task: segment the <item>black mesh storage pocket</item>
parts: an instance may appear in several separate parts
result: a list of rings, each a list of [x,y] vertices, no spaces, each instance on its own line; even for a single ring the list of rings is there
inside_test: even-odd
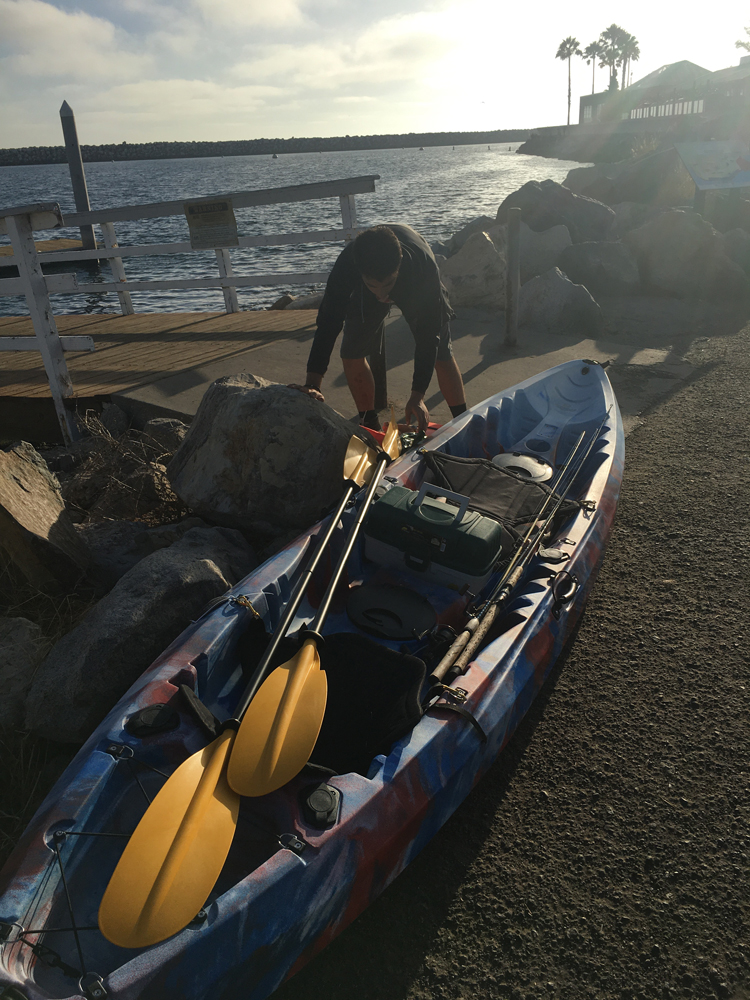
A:
[[[521,526],[532,522],[539,513],[544,503],[554,493],[546,484],[531,482],[519,474],[496,466],[489,460],[478,458],[463,458],[436,452],[424,451],[423,456],[427,469],[424,480],[470,498],[470,508],[499,521],[509,527]],[[562,518],[579,509],[578,501],[564,501],[557,515]]]

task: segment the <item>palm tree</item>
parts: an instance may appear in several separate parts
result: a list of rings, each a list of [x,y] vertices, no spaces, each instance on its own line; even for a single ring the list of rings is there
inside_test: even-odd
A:
[[[600,40],[596,40],[588,45],[582,54],[588,64],[592,64],[592,94],[595,94],[595,71],[597,60],[603,56],[605,50],[605,46]]]
[[[735,47],[744,49],[750,53],[750,40],[739,40],[735,42]],[[746,34],[750,37],[750,27],[745,27],[744,30]]]
[[[573,55],[581,55],[579,40],[571,36],[569,36],[561,42],[555,57],[568,62],[568,107],[567,124],[570,125],[571,89],[571,60]]]
[[[621,49],[630,35],[614,23],[601,33],[600,40],[605,48],[602,57],[602,65],[610,68],[610,89],[615,89],[616,85],[612,85],[612,79],[617,79],[617,70],[622,63]]]
[[[622,90],[629,84],[628,76],[629,74],[631,61],[638,61],[640,54],[639,45],[637,39],[632,35],[628,34],[621,47],[621,55],[623,71],[622,78]]]

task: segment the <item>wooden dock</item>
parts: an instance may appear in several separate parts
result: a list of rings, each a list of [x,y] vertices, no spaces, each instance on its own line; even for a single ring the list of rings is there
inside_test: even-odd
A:
[[[172,374],[233,357],[269,343],[309,337],[314,329],[316,312],[309,310],[263,310],[230,314],[201,312],[173,314],[147,313],[125,316],[117,314],[56,316],[56,323],[60,334],[85,334],[94,340],[96,351],[66,353],[66,360],[77,397],[87,398],[110,395],[160,380]],[[32,351],[0,353],[0,397],[31,398],[52,398],[40,354]],[[34,336],[30,319],[21,317],[0,317],[0,336]]]
[[[66,352],[65,358],[75,390],[74,403],[84,408],[131,390],[147,392],[146,386],[177,376],[189,382],[192,373],[207,367],[224,375],[239,370],[251,370],[253,353],[265,347],[281,354],[304,355],[307,349],[300,341],[311,340],[315,329],[316,310],[263,310],[229,314],[204,312],[169,314],[162,313],[75,315],[56,316],[59,334],[84,334],[94,339],[94,352]],[[56,442],[59,432],[51,392],[40,354],[34,351],[0,351],[0,443],[20,438]],[[0,316],[0,336],[34,336],[30,318]],[[291,378],[299,364],[289,367]]]

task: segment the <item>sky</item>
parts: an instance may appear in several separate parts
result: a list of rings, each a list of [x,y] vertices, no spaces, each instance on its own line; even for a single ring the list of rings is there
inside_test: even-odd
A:
[[[561,40],[571,34],[585,47],[614,21],[638,39],[642,57],[634,65],[633,82],[667,63],[686,59],[712,71],[737,64],[743,52],[734,46],[750,22],[750,6],[743,0],[724,0],[695,12],[660,0],[579,0],[573,5],[554,0],[506,3],[499,0],[7,0],[0,0],[0,147],[62,144],[59,109],[63,99],[74,109],[81,143],[144,142],[158,140],[217,140],[484,130],[566,124],[568,64],[554,57]],[[591,67],[578,57],[572,61],[572,121],[577,121],[577,98],[591,91]],[[606,71],[597,69],[596,91],[606,86]]]

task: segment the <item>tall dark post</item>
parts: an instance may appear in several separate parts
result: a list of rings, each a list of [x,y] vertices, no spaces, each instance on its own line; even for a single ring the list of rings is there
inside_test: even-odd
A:
[[[82,158],[73,111],[65,100],[60,109],[60,114],[76,209],[79,213],[90,211],[90,206]],[[96,249],[96,242],[92,225],[85,225],[80,228],[83,249]]]

